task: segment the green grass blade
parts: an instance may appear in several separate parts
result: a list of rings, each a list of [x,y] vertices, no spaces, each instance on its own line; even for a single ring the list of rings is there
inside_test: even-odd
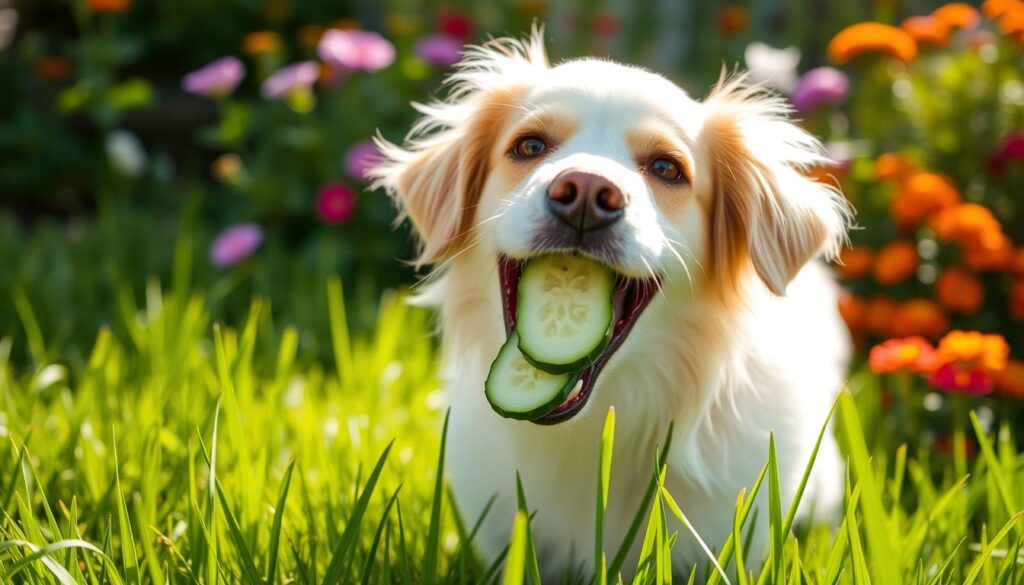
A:
[[[133,532],[124,494],[121,486],[116,437],[112,437],[112,442],[114,455],[115,477],[115,486],[119,529],[122,545],[121,552],[123,569],[126,582],[130,585],[141,583],[138,559]]]
[[[363,566],[361,581],[362,585],[369,585],[376,558],[376,553],[379,546],[382,534],[388,524],[389,514],[397,499],[402,485],[398,485],[385,507],[377,527]],[[385,578],[384,583],[390,582]],[[388,561],[385,557],[385,566]]]
[[[348,522],[335,548],[322,581],[322,585],[332,585],[344,581],[343,576],[345,571],[352,559],[351,553],[356,542],[364,515],[394,442],[392,441],[387,446],[379,457],[373,469],[366,482],[349,518]]]
[[[263,582],[256,567],[254,559],[233,513],[223,492],[223,488],[218,481],[215,487],[229,531],[229,535],[234,545],[244,580],[251,585],[259,585]]]
[[[526,563],[527,571],[531,581],[535,585],[541,585],[541,581],[539,568],[539,564],[536,553],[535,545],[533,541],[532,532],[529,520],[525,529],[526,533]],[[530,518],[530,512],[528,508],[525,493],[519,472],[516,473],[517,495],[517,501],[518,511],[526,515],[528,519]]]
[[[1005,474],[998,458],[987,436],[983,430],[975,412],[971,411],[970,418],[985,461],[988,468],[988,474],[995,483],[999,497],[1003,505],[1007,517],[1012,517],[1019,510],[1014,493],[1009,487],[1010,483]]]
[[[775,438],[774,433],[770,433],[769,440],[768,472],[769,484],[769,518],[770,582],[777,585],[785,583],[785,541],[783,531],[784,530],[781,509],[781,490]]]
[[[599,472],[597,486],[595,540],[595,569],[598,585],[607,585],[607,562],[604,550],[604,521],[607,504],[614,444],[615,420],[615,409],[610,407],[606,416],[602,432],[599,456]]]
[[[662,485],[660,488],[662,498],[669,508],[696,540],[701,548],[723,580],[727,585],[731,585],[731,581],[713,553],[682,511],[666,488]]]
[[[784,521],[782,527],[782,536],[784,539],[788,537],[791,531],[801,501],[817,458],[818,453],[823,440],[829,428],[829,424],[839,403],[839,398],[837,397],[829,411],[822,425],[797,489],[791,501]]]
[[[983,549],[981,553],[975,560],[963,581],[963,585],[972,585],[986,565],[993,552],[998,545],[1005,537],[1017,524],[1024,515],[1024,511],[1020,511],[1013,515]]]
[[[277,571],[281,532],[290,484],[296,461],[292,460],[287,467],[283,476],[275,508],[270,537],[268,545],[267,571],[265,577],[266,582],[272,584],[277,582]]]
[[[436,584],[439,561],[441,521],[444,491],[444,471],[448,428],[450,416],[449,408],[444,420],[432,498],[431,512],[426,544],[426,549],[423,566],[422,577],[424,585],[432,585]]]
[[[526,527],[528,523],[527,517],[522,511],[517,511],[515,518],[505,565],[505,570],[502,582],[503,585],[523,585],[525,578],[526,546]]]

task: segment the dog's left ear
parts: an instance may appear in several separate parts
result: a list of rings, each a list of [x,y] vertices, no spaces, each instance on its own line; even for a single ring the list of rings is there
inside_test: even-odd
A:
[[[835,256],[845,239],[852,208],[837,189],[805,176],[804,172],[812,166],[828,162],[820,143],[789,119],[789,106],[781,99],[747,83],[740,77],[721,81],[702,106],[706,112],[698,140],[704,160],[705,181],[710,183],[710,247],[714,269],[724,290],[734,290],[735,281],[748,258],[759,277],[774,294],[783,295],[788,284],[808,261],[820,254]]]

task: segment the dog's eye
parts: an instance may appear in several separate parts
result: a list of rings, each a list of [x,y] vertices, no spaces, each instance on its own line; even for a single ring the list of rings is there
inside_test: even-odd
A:
[[[542,139],[534,137],[528,137],[519,140],[513,148],[511,153],[516,157],[524,159],[536,157],[544,153],[547,149],[547,145]]]
[[[678,164],[668,159],[661,158],[650,162],[649,169],[652,174],[668,182],[677,182],[685,180],[685,176]]]

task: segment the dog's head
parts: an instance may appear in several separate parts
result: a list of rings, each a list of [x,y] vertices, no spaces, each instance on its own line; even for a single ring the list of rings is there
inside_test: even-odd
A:
[[[538,31],[527,41],[501,40],[468,49],[450,80],[451,90],[446,100],[416,107],[423,115],[402,147],[379,140],[385,158],[373,172],[378,186],[388,189],[417,230],[421,243],[420,264],[439,264],[471,247],[490,255],[506,286],[517,278],[523,259],[554,251],[584,254],[602,261],[620,275],[615,334],[609,348],[584,377],[584,390],[548,417],[554,423],[576,414],[586,401],[601,367],[626,338],[634,321],[652,299],[670,293],[664,283],[673,283],[671,295],[712,297],[725,306],[737,300],[744,274],[754,272],[768,289],[779,296],[804,264],[820,253],[833,254],[844,237],[848,208],[837,190],[803,176],[806,168],[826,161],[818,141],[789,121],[786,102],[745,83],[742,77],[723,78],[705,101],[696,101],[667,79],[642,69],[590,58],[549,66]]]

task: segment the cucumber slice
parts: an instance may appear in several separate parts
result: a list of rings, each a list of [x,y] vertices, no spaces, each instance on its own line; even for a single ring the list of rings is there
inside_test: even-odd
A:
[[[537,418],[551,411],[567,399],[579,378],[577,374],[553,375],[537,369],[524,358],[518,347],[518,336],[514,332],[502,347],[492,364],[485,385],[485,394],[493,409],[503,417],[524,420]]]
[[[592,363],[605,348],[611,336],[613,315],[613,299],[615,278],[611,271],[599,263],[578,256],[552,255],[530,260],[523,269],[518,288],[518,304],[516,318],[520,349],[528,360],[538,368],[551,373],[561,373],[577,371]]]

